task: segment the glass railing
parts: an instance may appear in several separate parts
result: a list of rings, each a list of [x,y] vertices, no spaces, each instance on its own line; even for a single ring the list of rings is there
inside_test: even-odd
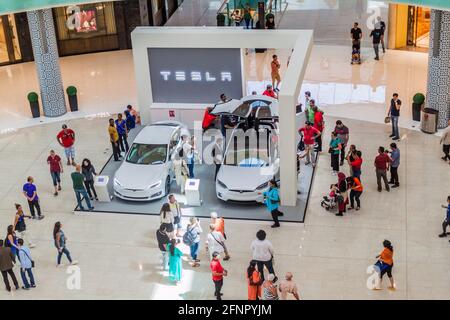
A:
[[[258,19],[258,2],[261,0],[224,0],[218,10],[217,15],[223,14],[224,18],[223,26],[234,26],[235,24],[234,14],[235,10],[239,10],[239,15],[241,19],[241,26],[245,25],[244,20],[244,12],[245,8],[250,8],[250,12],[252,19],[255,24]],[[265,0],[265,14],[273,13],[274,14],[278,11],[282,11],[282,2],[286,0]]]

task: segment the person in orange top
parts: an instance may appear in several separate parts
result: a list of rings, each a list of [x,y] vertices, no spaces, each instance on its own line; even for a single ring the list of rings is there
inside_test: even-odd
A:
[[[281,66],[278,60],[277,54],[272,56],[273,59],[271,63],[271,71],[272,85],[274,89],[274,91],[279,91],[278,87],[281,81],[281,76],[280,78],[279,70]]]
[[[247,274],[246,274],[248,285],[248,300],[260,300],[261,296],[261,275],[257,268],[257,266],[256,262],[252,260],[250,263],[249,267],[247,269]]]
[[[352,176],[353,177],[348,177],[346,178],[348,186],[348,189],[350,189],[350,202],[351,208],[350,206],[349,210],[356,208],[354,206],[355,199],[357,205],[356,210],[360,210],[360,205],[361,207],[360,200],[360,196],[362,195],[363,191],[363,187],[359,179],[359,178]]]
[[[394,280],[392,274],[392,269],[394,264],[393,261],[393,246],[389,240],[384,240],[383,242],[384,250],[375,258],[379,259],[376,264],[377,268],[379,268],[380,280],[378,284],[374,289],[381,290],[381,284],[384,274],[387,274],[390,282],[388,289],[395,290],[395,285]]]
[[[223,236],[226,240],[227,238],[225,233],[224,220],[223,218],[218,216],[217,212],[211,212],[211,224],[214,224],[215,226],[214,232],[215,231],[220,232]],[[230,258],[228,251],[225,247],[225,257],[222,259],[225,261],[229,260]]]

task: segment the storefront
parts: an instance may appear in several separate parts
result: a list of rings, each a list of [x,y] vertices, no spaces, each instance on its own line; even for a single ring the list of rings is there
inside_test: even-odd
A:
[[[0,65],[18,62],[21,61],[21,52],[17,32],[15,17],[14,15],[5,15],[0,17]]]

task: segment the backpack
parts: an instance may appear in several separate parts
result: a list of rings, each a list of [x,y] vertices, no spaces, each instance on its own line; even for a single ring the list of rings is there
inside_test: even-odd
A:
[[[192,231],[193,230],[188,228],[190,227],[188,227],[186,232],[184,233],[183,238],[183,243],[189,246],[193,245],[195,240],[196,236]]]

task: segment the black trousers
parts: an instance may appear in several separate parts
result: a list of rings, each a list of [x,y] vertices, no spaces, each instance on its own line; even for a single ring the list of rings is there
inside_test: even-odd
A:
[[[331,156],[331,166],[334,171],[338,172],[339,170],[339,154],[336,154],[332,153]]]
[[[391,177],[390,182],[396,185],[399,185],[398,168],[399,167],[391,167]]]
[[[346,145],[343,145],[342,143],[342,149],[340,151],[340,162],[343,163],[345,159],[346,155],[345,148],[346,150]]]
[[[315,142],[317,143],[317,152],[321,152],[322,150],[322,135],[319,136],[315,138]]]
[[[360,196],[362,195],[362,191],[358,191],[352,190],[350,192],[350,202],[351,208],[354,208],[354,203],[356,200],[357,207],[360,208]]]
[[[257,266],[259,271],[261,275],[261,279],[264,280],[264,266],[268,269],[269,273],[274,274],[275,276],[275,272],[273,266],[272,260],[266,261],[262,261],[256,260]]]
[[[279,222],[278,217],[284,214],[277,209],[275,209],[271,211],[272,218],[275,224],[275,225],[279,225]]]
[[[10,291],[11,289],[10,282],[9,284],[8,273],[10,277],[11,277],[15,287],[18,288],[19,286],[17,279],[12,269],[8,269],[10,270],[2,271],[1,271],[3,279],[4,282],[7,290]]]
[[[119,146],[118,142],[111,142],[112,149],[113,153],[114,160],[117,161],[119,160],[120,150],[119,151]]]
[[[450,226],[450,221],[447,221],[447,219],[445,219],[442,224],[443,234],[446,234],[447,230],[446,232],[447,226]]]
[[[84,184],[86,188],[88,194],[90,198],[94,198],[92,197],[92,193],[94,194],[95,198],[97,198],[97,194],[95,189],[94,186],[94,181],[92,180],[88,181],[84,181]]]
[[[213,280],[215,287],[215,291],[214,295],[216,296],[217,300],[221,300],[221,290],[223,286],[223,279],[221,280]]]
[[[35,208],[39,217],[41,216],[41,210],[40,205],[38,200],[34,200],[32,201],[28,201],[29,206],[31,215],[34,217],[36,216],[35,212]]]
[[[124,152],[127,152],[129,149],[129,147],[126,134],[119,134],[119,142],[120,150]],[[125,149],[124,147],[125,145]]]
[[[449,145],[445,145],[444,143],[443,147],[443,151],[445,156],[444,157],[445,160],[450,160],[450,143]]]

